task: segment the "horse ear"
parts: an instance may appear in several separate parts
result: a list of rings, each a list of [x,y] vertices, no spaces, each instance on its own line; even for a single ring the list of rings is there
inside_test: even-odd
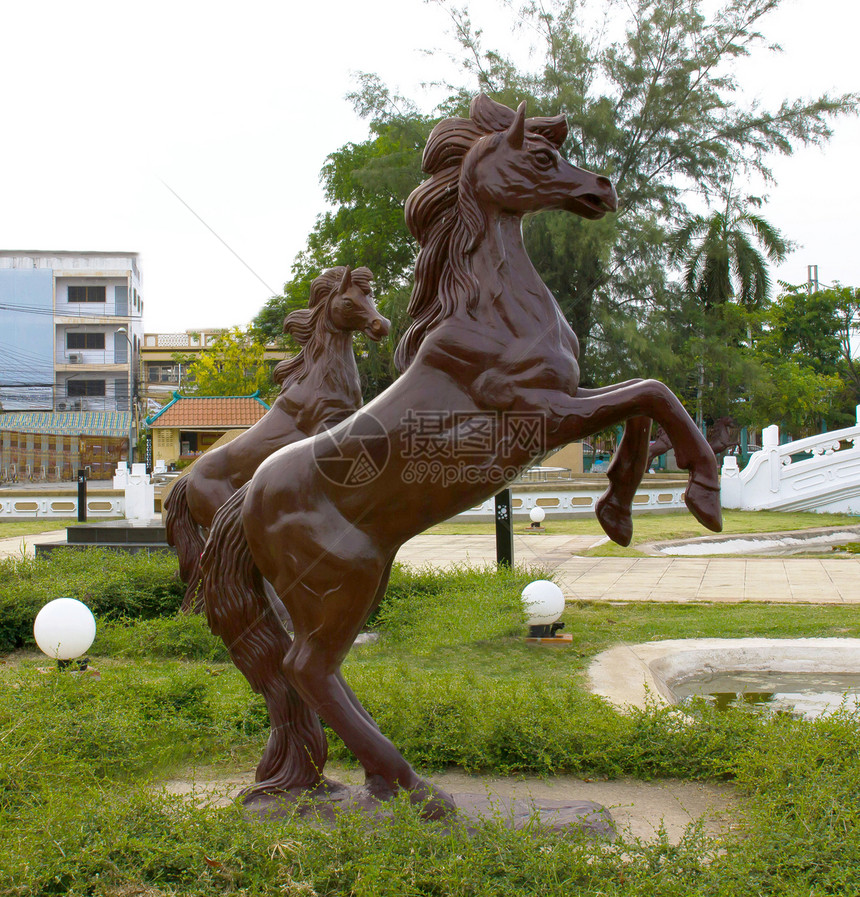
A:
[[[518,108],[513,122],[506,132],[506,138],[509,145],[515,150],[521,150],[523,145],[525,136],[525,122],[526,118],[525,114],[526,106],[526,102],[522,101]]]
[[[346,265],[345,268],[343,277],[338,289],[338,293],[343,293],[351,287],[352,283],[350,266]]]
[[[564,143],[568,133],[568,126],[566,118],[563,114],[558,116],[532,118],[527,121],[528,130],[536,133],[542,136],[548,140],[556,147],[560,150]]]
[[[503,131],[509,127],[514,118],[513,110],[493,100],[485,94],[480,94],[472,99],[470,106],[470,118],[486,131]]]

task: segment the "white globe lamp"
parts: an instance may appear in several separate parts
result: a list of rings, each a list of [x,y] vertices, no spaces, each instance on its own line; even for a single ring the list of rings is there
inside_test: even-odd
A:
[[[539,506],[534,506],[529,512],[532,527],[536,528],[540,527],[545,518],[546,514],[543,508]]]
[[[96,623],[93,614],[85,604],[73,598],[63,597],[51,601],[40,610],[34,622],[34,635],[38,647],[48,656],[59,661],[61,665],[84,654],[92,644],[96,633]]]
[[[555,623],[564,611],[565,604],[563,592],[556,583],[546,580],[539,580],[529,583],[524,589],[521,596],[531,637],[552,637],[556,630],[562,628],[563,624]]]

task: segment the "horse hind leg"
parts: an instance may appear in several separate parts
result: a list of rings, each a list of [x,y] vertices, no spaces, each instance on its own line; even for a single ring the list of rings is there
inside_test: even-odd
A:
[[[255,565],[242,526],[242,507],[247,489],[243,487],[221,508],[214,520],[202,562],[205,606],[210,629],[224,640],[233,661],[246,678],[253,690],[263,695],[268,711],[271,730],[268,742],[257,770],[255,784],[244,790],[239,799],[251,804],[258,795],[311,789],[321,784],[327,753],[326,739],[315,713],[304,702],[283,673],[282,660],[293,644],[271,605],[260,574]]]
[[[320,652],[311,650],[297,642],[291,652],[295,651],[298,657],[292,658],[288,675],[304,699],[340,737],[365,769],[368,791],[375,797],[385,799],[402,789],[408,792],[413,803],[422,804],[422,814],[428,818],[437,819],[447,816],[455,810],[453,797],[420,777],[391,742],[381,733],[376,724],[357,708],[336,667]]]
[[[647,468],[649,440],[651,425],[651,418],[638,416],[626,420],[623,436],[607,472],[609,487],[598,500],[595,507],[596,516],[607,535],[616,543],[626,547],[630,544],[633,532],[632,515],[633,498]]]
[[[300,607],[313,607],[313,599],[299,602],[294,591],[290,596],[295,602],[290,605],[296,624],[296,635],[291,648],[284,661],[284,673],[307,704],[337,733],[365,769],[367,790],[375,797],[386,799],[401,789],[409,792],[412,803],[422,804],[422,813],[429,818],[443,818],[455,809],[453,798],[420,777],[391,742],[384,735],[342,678],[340,666],[360,627],[377,600],[381,583],[373,586],[375,598],[370,602],[359,597],[360,582],[352,582],[348,591],[344,586],[338,595],[328,594],[325,601],[337,603],[323,609],[323,619],[296,618]],[[363,608],[357,616],[355,608]]]

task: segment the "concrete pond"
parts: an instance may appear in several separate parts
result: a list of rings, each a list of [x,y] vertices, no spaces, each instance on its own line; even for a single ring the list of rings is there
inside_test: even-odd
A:
[[[740,701],[766,704],[772,709],[812,718],[844,708],[851,711],[860,705],[860,639],[841,638],[771,639],[746,638],[742,639],[682,639],[616,646],[597,655],[588,668],[588,684],[591,691],[620,707],[646,707],[649,703],[679,705],[690,695],[710,696],[719,703],[728,704],[733,696]]]

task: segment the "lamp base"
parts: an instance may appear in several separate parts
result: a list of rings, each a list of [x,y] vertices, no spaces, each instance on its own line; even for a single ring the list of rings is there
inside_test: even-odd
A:
[[[530,644],[556,646],[568,646],[572,644],[572,634],[559,633],[559,630],[563,628],[565,624],[559,621],[549,624],[533,625],[529,626],[529,634],[525,641]]]
[[[527,637],[525,641],[528,644],[533,645],[555,647],[561,647],[572,646],[573,634],[562,634],[557,636],[541,637]]]

